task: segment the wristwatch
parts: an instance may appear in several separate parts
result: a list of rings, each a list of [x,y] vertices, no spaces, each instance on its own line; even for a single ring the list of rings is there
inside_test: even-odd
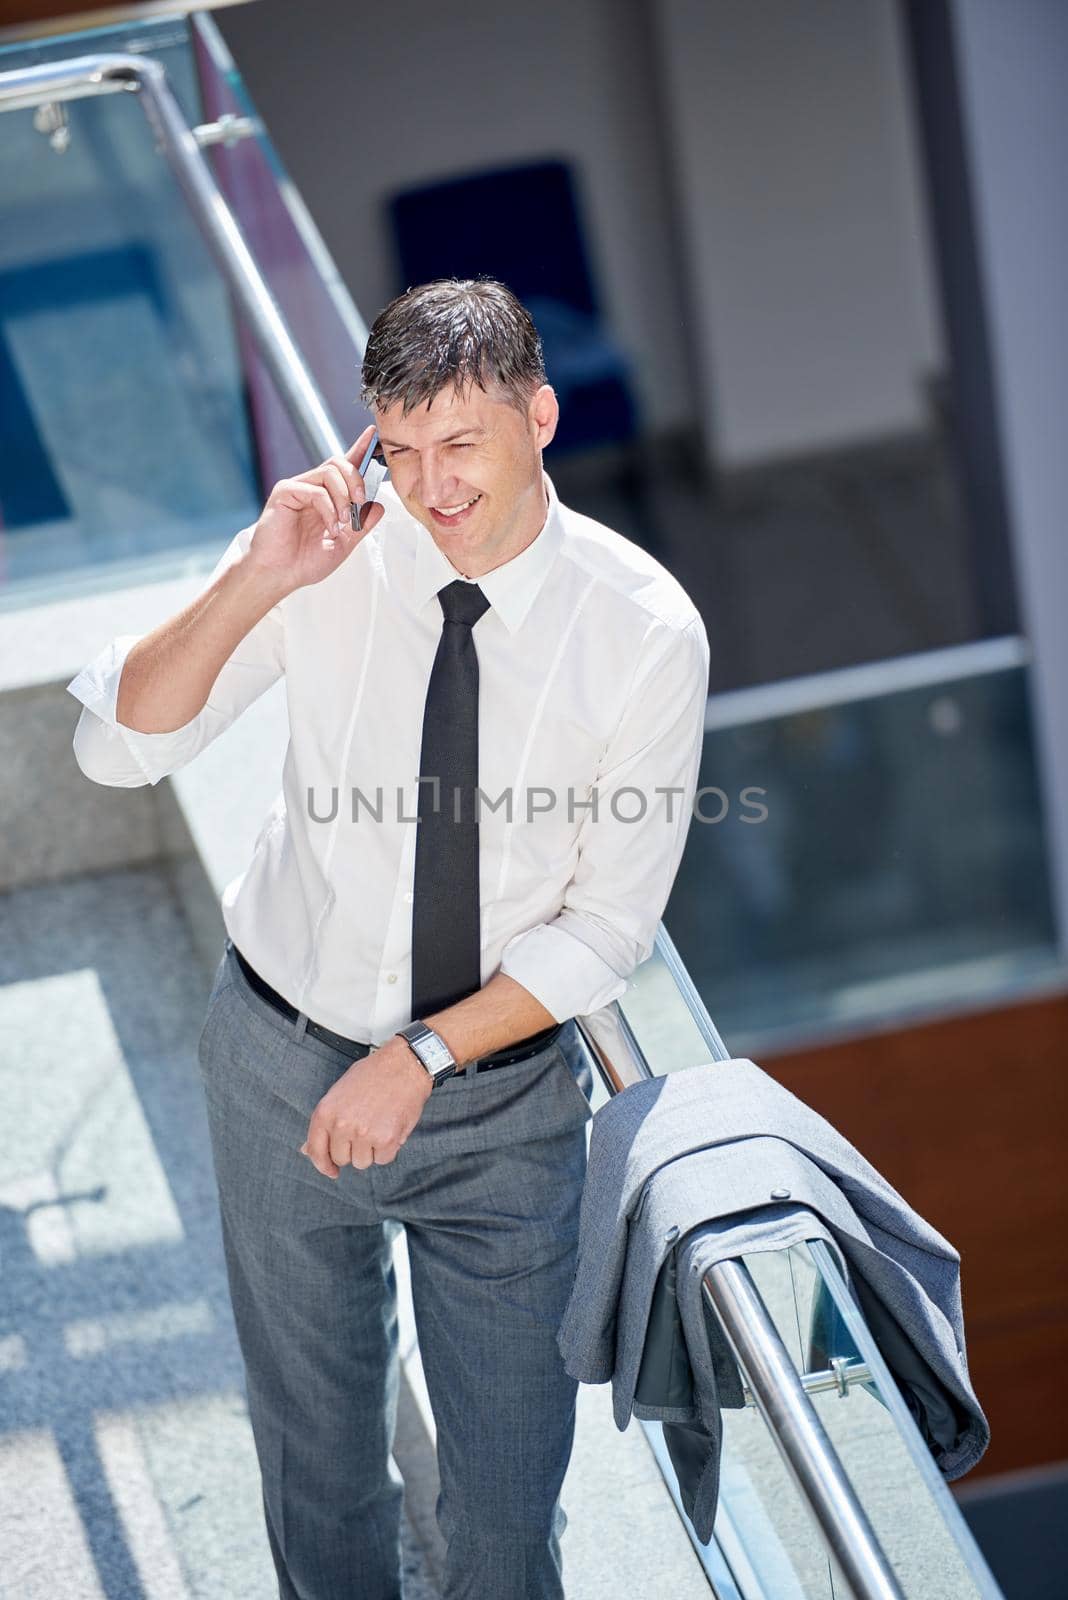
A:
[[[404,1038],[427,1071],[432,1081],[432,1087],[457,1073],[459,1068],[457,1063],[444,1039],[424,1022],[417,1019],[398,1031],[399,1036]]]

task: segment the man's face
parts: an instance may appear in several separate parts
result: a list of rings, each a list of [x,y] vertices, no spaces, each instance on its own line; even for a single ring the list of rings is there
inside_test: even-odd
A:
[[[524,414],[497,394],[472,385],[462,394],[449,387],[435,396],[429,407],[420,404],[405,417],[400,402],[374,413],[394,488],[408,511],[429,531],[435,542],[460,573],[471,578],[482,575],[516,555],[537,536],[547,514],[540,453],[554,434],[559,409],[552,388],[545,384],[535,392]]]

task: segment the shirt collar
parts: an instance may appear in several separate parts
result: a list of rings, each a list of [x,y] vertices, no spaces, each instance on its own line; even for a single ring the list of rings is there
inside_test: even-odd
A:
[[[457,579],[476,582],[510,633],[515,633],[525,618],[545,579],[563,538],[563,524],[560,505],[551,478],[542,471],[549,504],[546,519],[534,540],[519,554],[477,579],[466,580],[438,547],[429,531],[414,519],[416,546],[412,594],[415,605],[420,609],[432,602],[440,589]]]

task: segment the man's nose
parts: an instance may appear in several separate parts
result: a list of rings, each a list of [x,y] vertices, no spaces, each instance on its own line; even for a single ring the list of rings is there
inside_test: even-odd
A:
[[[422,502],[429,507],[436,507],[450,505],[449,495],[455,492],[458,481],[455,475],[442,461],[424,460],[421,464],[421,474],[420,485]]]

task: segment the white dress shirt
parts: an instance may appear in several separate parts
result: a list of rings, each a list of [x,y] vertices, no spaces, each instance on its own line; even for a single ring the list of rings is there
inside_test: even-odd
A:
[[[702,619],[682,587],[655,558],[613,530],[560,504],[547,474],[549,511],[539,534],[524,551],[477,580],[491,607],[473,628],[479,663],[481,982],[502,971],[527,988],[558,1021],[590,1013],[622,995],[631,972],[648,956],[680,862],[696,789],[708,683],[709,647]],[[296,1008],[346,1037],[378,1045],[410,1021],[410,965],[415,839],[423,710],[429,675],[443,627],[437,591],[460,575],[386,482],[380,491],[383,519],[329,578],[286,595],[249,632],[219,672],[202,712],[174,732],[141,733],[115,721],[121,666],[139,635],[118,636],[66,686],[85,705],[73,737],[77,764],[95,782],[119,786],[153,784],[191,761],[281,675],[285,675],[290,731],[281,789],[259,832],[249,864],[222,892],[221,907],[228,934],[255,969]],[[250,547],[254,524],[236,533],[203,588]]]

